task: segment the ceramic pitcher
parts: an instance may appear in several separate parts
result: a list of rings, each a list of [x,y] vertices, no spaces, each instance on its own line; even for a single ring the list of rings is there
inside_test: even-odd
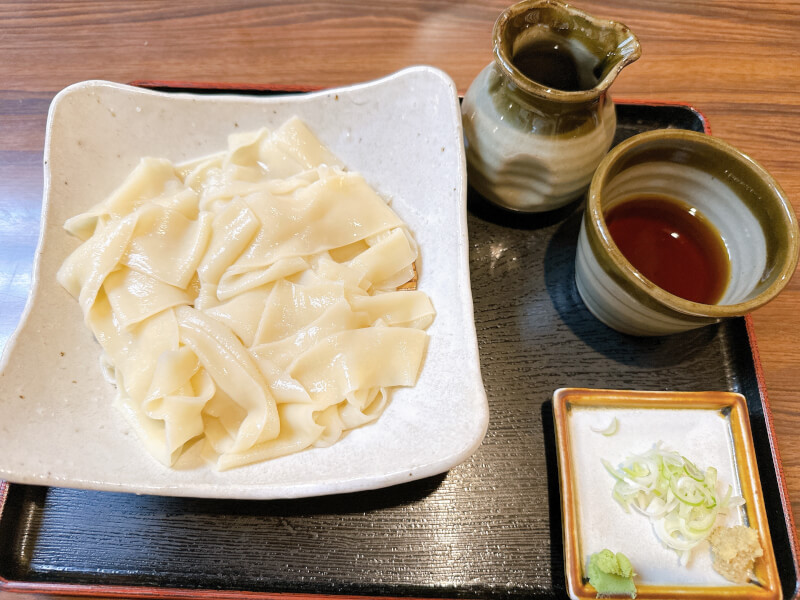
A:
[[[493,31],[494,60],[475,79],[464,97],[462,112],[470,183],[485,197],[506,208],[527,212],[539,212],[558,208],[577,198],[586,190],[595,169],[611,146],[616,126],[615,110],[608,89],[622,68],[639,58],[641,52],[638,40],[626,26],[616,22],[598,19],[556,0],[523,0],[504,11],[495,23]]]

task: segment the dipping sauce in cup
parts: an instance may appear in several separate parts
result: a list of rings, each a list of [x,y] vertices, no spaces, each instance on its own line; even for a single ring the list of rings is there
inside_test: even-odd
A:
[[[605,215],[605,221],[615,244],[629,262],[646,278],[666,291],[683,298],[705,304],[715,304],[722,299],[730,279],[730,259],[724,242],[718,230],[697,208],[671,197],[649,194],[616,203]]]
[[[778,184],[762,167],[727,143],[702,133],[678,130],[657,130],[634,136],[613,149],[600,164],[591,183],[576,255],[576,279],[578,290],[586,306],[597,318],[616,330],[633,335],[665,335],[703,326],[729,317],[745,315],[775,297],[788,282],[798,262],[800,235],[793,209]]]

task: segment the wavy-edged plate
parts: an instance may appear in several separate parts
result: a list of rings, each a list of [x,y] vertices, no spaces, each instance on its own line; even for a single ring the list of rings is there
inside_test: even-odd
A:
[[[480,373],[468,265],[465,164],[458,97],[452,79],[433,67],[417,66],[371,82],[309,94],[261,97],[229,95],[169,94],[103,81],[89,81],[72,85],[56,95],[49,112],[45,150],[45,198],[31,294],[21,323],[6,347],[0,367],[0,478],[16,483],[177,496],[253,499],[305,497],[378,488],[442,473],[465,459],[479,446],[488,425],[488,406]],[[295,114],[352,170],[362,173],[410,227],[421,247],[418,288],[430,296],[437,311],[425,363],[416,387],[395,390],[388,408],[376,423],[353,431],[331,448],[315,449],[221,473],[207,467],[183,470],[168,469],[153,459],[112,403],[115,390],[103,379],[99,365],[100,348],[84,324],[78,304],[56,283],[55,274],[65,257],[79,244],[62,229],[65,220],[103,200],[144,156],[166,157],[176,163],[224,149],[229,133],[277,126]]]

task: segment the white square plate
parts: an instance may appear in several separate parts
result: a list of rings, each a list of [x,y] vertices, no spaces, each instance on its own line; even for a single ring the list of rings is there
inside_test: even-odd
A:
[[[21,483],[177,496],[262,499],[312,496],[377,488],[442,473],[467,458],[480,444],[488,424],[488,407],[480,373],[469,276],[466,216],[466,179],[459,104],[455,86],[446,74],[431,67],[412,67],[377,81],[305,95],[259,96],[168,94],[94,80],[70,86],[57,95],[50,108],[45,149],[45,194],[32,291],[21,323],[6,348],[0,369],[0,478]],[[84,325],[78,303],[55,281],[56,270],[79,242],[62,230],[64,221],[99,202],[115,189],[143,156],[165,157],[177,163],[224,149],[229,133],[276,127],[295,114],[352,170],[362,173],[410,227],[421,247],[418,288],[430,295],[437,312],[423,369],[416,387],[396,390],[387,409],[377,422],[354,431],[330,448],[316,449],[221,473],[207,467],[188,470],[168,469],[152,458],[112,402],[115,391],[103,378],[99,366],[100,348]]]
[[[577,600],[594,600],[597,591],[587,582],[586,567],[588,557],[605,548],[625,554],[630,560],[636,573],[637,599],[642,600],[684,599],[776,600],[781,596],[780,583],[763,499],[745,398],[739,394],[724,392],[631,391],[566,388],[554,392],[553,408],[557,439],[566,578],[569,596]],[[756,561],[753,581],[742,584],[729,582],[713,569],[709,542],[703,541],[693,550],[688,565],[681,565],[677,553],[663,545],[657,538],[650,520],[635,510],[626,512],[612,496],[613,478],[602,465],[603,458],[616,467],[630,455],[644,453],[660,441],[665,449],[678,452],[693,461],[703,471],[710,466],[716,467],[721,491],[730,485],[734,496],[742,496],[745,505],[716,516],[715,526],[746,525],[757,529],[764,556]],[[596,432],[614,421],[618,424],[614,434],[607,436]]]

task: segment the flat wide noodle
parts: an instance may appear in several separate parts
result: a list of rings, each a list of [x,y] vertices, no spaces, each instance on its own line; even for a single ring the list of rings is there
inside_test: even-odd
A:
[[[116,403],[140,435],[150,453],[166,465],[174,465],[188,448],[201,444],[199,455],[221,470],[334,444],[351,429],[376,421],[386,406],[391,388],[416,385],[429,338],[425,331],[436,315],[429,298],[421,291],[394,291],[414,276],[418,249],[405,224],[359,174],[348,171],[296,117],[271,133],[265,129],[230,136],[228,151],[178,166],[164,159],[144,158],[109,199],[66,222],[65,229],[83,241],[59,269],[58,282],[79,301],[85,320],[103,349],[103,362],[117,389]]]

